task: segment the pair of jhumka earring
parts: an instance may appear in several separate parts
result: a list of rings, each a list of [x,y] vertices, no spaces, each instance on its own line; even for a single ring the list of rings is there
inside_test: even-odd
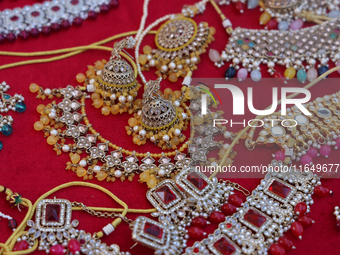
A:
[[[2,114],[7,112],[11,110],[14,111],[21,113],[25,111],[26,109],[26,105],[24,102],[24,98],[22,95],[16,94],[14,96],[8,95],[10,94],[5,93],[10,87],[6,82],[2,82],[0,85],[0,130],[3,135],[8,136],[13,133],[12,123],[13,125],[13,120],[12,116],[8,115],[9,116],[3,116]],[[3,147],[3,144],[0,140],[0,151]]]

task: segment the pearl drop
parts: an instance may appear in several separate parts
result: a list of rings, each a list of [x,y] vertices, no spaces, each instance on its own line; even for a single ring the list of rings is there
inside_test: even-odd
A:
[[[228,131],[227,130],[224,134],[224,137],[227,139],[231,138],[231,133]]]
[[[50,131],[50,134],[54,136],[57,136],[58,135],[58,131],[55,129],[54,129]]]
[[[44,91],[45,95],[50,95],[52,93],[51,89],[45,89]]]
[[[151,142],[155,142],[156,140],[154,136],[153,135],[150,139]]]
[[[99,166],[94,166],[93,171],[95,172],[99,172],[101,169],[101,167]]]
[[[170,62],[168,66],[171,70],[175,69],[176,68],[176,64],[172,62]]]
[[[134,126],[133,129],[136,133],[139,129],[139,126]]]
[[[146,131],[142,129],[142,130],[139,131],[139,135],[141,136],[145,136],[146,135]]]
[[[62,149],[64,152],[68,152],[70,149],[71,148],[67,145],[64,145],[62,148]]]
[[[116,98],[116,95],[115,94],[111,94],[110,98],[113,102]]]
[[[169,69],[168,68],[166,65],[162,65],[161,68],[162,71],[165,72]]]
[[[197,63],[198,60],[197,57],[193,57],[190,59],[191,63],[195,63],[193,64]]]
[[[132,102],[133,100],[133,98],[130,94],[127,98],[128,103],[129,102]]]
[[[174,135],[177,136],[179,136],[181,134],[181,130],[179,129],[175,129],[174,131]]]
[[[155,61],[156,60],[152,59],[149,61],[149,65],[152,67],[156,66],[155,65]]]
[[[119,98],[119,102],[124,103],[126,101],[126,97],[124,96],[120,96]]]
[[[54,112],[50,112],[49,115],[50,118],[54,119],[56,117],[56,113]]]
[[[168,135],[164,135],[162,139],[164,140],[162,141],[169,141],[169,139],[170,139]]]
[[[187,114],[186,113],[182,113],[182,116],[183,120],[187,118]]]
[[[180,105],[180,104],[176,99],[174,102],[173,100],[173,104],[175,107],[179,107]]]
[[[85,167],[87,164],[86,160],[81,160],[79,163],[79,164],[81,167]]]
[[[289,26],[288,22],[286,21],[281,21],[280,23],[279,21],[278,28],[280,31],[284,31],[288,30]]]
[[[122,176],[122,172],[120,170],[116,170],[114,174],[116,178],[120,178]]]

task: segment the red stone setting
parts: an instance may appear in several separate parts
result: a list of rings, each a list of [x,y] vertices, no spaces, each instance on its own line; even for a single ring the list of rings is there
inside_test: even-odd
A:
[[[187,177],[187,178],[197,189],[202,190],[208,185],[208,183],[196,173],[195,172],[191,172]]]
[[[59,222],[60,220],[60,213],[61,209],[60,205],[56,204],[47,204],[46,207],[46,213],[45,220],[48,222]]]
[[[158,226],[148,222],[146,222],[144,228],[144,232],[153,236],[157,238],[161,239],[163,235],[163,229]]]
[[[234,246],[228,242],[228,240],[226,238],[222,237],[213,244],[213,245],[217,251],[218,250],[222,255],[229,255],[233,254],[236,250]]]
[[[244,216],[244,220],[245,220],[250,223],[254,225],[259,228],[263,225],[266,221],[267,220],[265,216],[264,216],[260,213],[252,209],[249,209],[247,213]]]
[[[269,186],[268,190],[277,195],[283,198],[286,198],[290,192],[291,190],[291,188],[285,185],[278,181],[274,180],[272,184]]]
[[[155,191],[156,193],[165,204],[167,204],[171,202],[177,198],[173,191],[166,185],[160,188]]]

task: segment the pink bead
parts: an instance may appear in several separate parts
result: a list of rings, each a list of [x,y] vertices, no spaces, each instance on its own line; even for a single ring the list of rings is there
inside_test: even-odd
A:
[[[318,153],[318,151],[315,147],[311,147],[308,151],[307,154],[309,155],[313,158],[317,157]]]
[[[248,74],[248,73],[247,69],[243,68],[239,69],[237,73],[237,78],[240,80],[238,81],[243,81],[247,78]]]
[[[335,139],[336,145],[336,146],[340,148],[340,137],[339,137]]]
[[[320,150],[320,154],[326,157],[328,157],[330,155],[331,151],[331,147],[328,145],[325,145],[321,146]]]
[[[58,244],[54,245],[50,248],[50,255],[63,255],[64,253],[64,247],[62,245]]]
[[[305,165],[310,165],[310,164],[312,161],[312,156],[311,156],[307,154],[303,156],[302,155],[301,162],[304,166]]]
[[[337,62],[336,65],[337,67],[340,66],[340,62]],[[339,73],[340,73],[340,70],[336,71]]]
[[[217,50],[211,49],[209,51],[209,57],[212,62],[217,62],[219,60],[220,56],[219,52]]]
[[[275,159],[278,161],[284,161],[285,159],[285,153],[282,151],[277,151],[275,154]]]
[[[298,19],[294,21],[290,24],[290,29],[293,30],[297,30],[301,29],[303,25],[303,21],[300,19]]]
[[[316,79],[318,75],[317,70],[314,68],[310,68],[307,72],[307,77],[308,81],[312,82],[312,81]]]

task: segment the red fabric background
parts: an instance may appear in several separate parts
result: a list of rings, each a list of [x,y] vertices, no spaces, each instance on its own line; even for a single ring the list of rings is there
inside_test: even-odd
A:
[[[25,66],[0,71],[1,81],[5,80],[12,88],[7,92],[12,95],[17,92],[26,98],[27,109],[25,113],[9,113],[14,117],[13,134],[8,137],[0,136],[0,140],[5,144],[0,154],[0,184],[4,185],[34,202],[40,196],[56,186],[67,182],[80,180],[75,174],[64,170],[69,157],[65,154],[58,156],[46,142],[41,132],[34,131],[33,125],[39,116],[35,109],[42,101],[35,100],[35,96],[28,91],[29,84],[34,82],[44,87],[54,88],[63,87],[69,84],[76,85],[75,77],[77,73],[86,71],[86,65],[93,64],[97,59],[109,58],[109,53],[93,50],[64,60],[51,63]],[[90,44],[116,34],[138,29],[141,15],[143,0],[122,0],[118,10],[113,10],[108,14],[99,15],[96,21],[84,21],[81,28],[72,27],[66,31],[25,41],[18,40],[14,43],[6,43],[0,46],[1,51],[22,51],[27,52],[57,49]],[[317,222],[311,227],[306,229],[302,241],[292,238],[297,249],[287,254],[325,254],[339,254],[338,244],[340,233],[335,231],[335,219],[332,213],[335,205],[340,205],[339,179],[325,180],[324,184],[334,191],[334,196],[323,198],[316,197],[310,216]],[[133,145],[131,137],[126,135],[124,127],[129,117],[128,114],[103,116],[87,102],[88,115],[96,130],[109,140],[125,148],[132,150],[159,152],[151,144],[138,149]],[[108,189],[127,203],[130,208],[152,208],[145,196],[147,189],[146,184],[140,184],[136,179],[131,183],[127,181],[111,183],[91,181]],[[54,194],[59,198],[82,202],[89,206],[118,207],[107,196],[93,189],[76,187],[67,189]],[[242,164],[268,164],[271,159],[271,154],[276,152],[278,148],[258,148],[251,152],[246,150],[242,142],[234,148],[238,153],[235,162],[236,167]],[[134,244],[128,225],[121,224],[115,232],[108,237],[103,237],[103,243],[117,243],[123,251],[129,251],[133,254],[153,254],[151,250],[139,245],[132,250],[128,249]],[[178,1],[160,1],[150,0],[149,16],[146,22],[147,25],[166,14],[180,12],[183,4],[194,4],[194,0]],[[220,18],[208,2],[206,12],[194,18],[196,22],[205,21],[216,28],[216,41],[211,44],[212,48],[222,51],[227,41],[227,36],[222,27]],[[259,10],[246,11],[243,15],[237,13],[231,5],[222,7],[222,11],[229,17],[235,27],[260,28],[258,20],[260,14]],[[98,231],[111,220],[95,218],[83,212],[74,212],[73,217],[80,220],[79,228],[91,232]],[[215,68],[209,59],[208,54],[204,54],[194,77],[222,77],[226,67],[219,69]],[[256,106],[260,109],[269,105],[271,90],[261,85],[255,95]],[[0,211],[13,217],[20,223],[26,210],[11,209],[5,201],[5,197],[2,193],[0,201]],[[334,86],[327,86],[327,82],[311,89],[312,98],[336,92],[338,88]],[[36,3],[34,0],[18,1],[4,0],[0,4],[0,10]],[[8,220],[0,220],[0,242],[5,242],[12,232],[6,225]],[[259,184],[259,179],[244,179],[235,180],[246,188],[251,190]],[[327,161],[318,157],[315,163],[339,163],[339,152],[333,152]],[[0,65],[23,60],[19,57],[6,57],[0,56]],[[142,45],[149,44],[155,48],[153,35],[147,37]],[[162,88],[169,87],[179,89],[181,85],[163,82]],[[156,78],[151,71],[146,78]],[[249,119],[253,117],[249,112],[245,117]],[[213,230],[217,226],[212,224],[209,230]],[[128,215],[133,219],[137,215]],[[330,77],[338,77],[337,73]],[[238,126],[232,131],[238,131]]]

